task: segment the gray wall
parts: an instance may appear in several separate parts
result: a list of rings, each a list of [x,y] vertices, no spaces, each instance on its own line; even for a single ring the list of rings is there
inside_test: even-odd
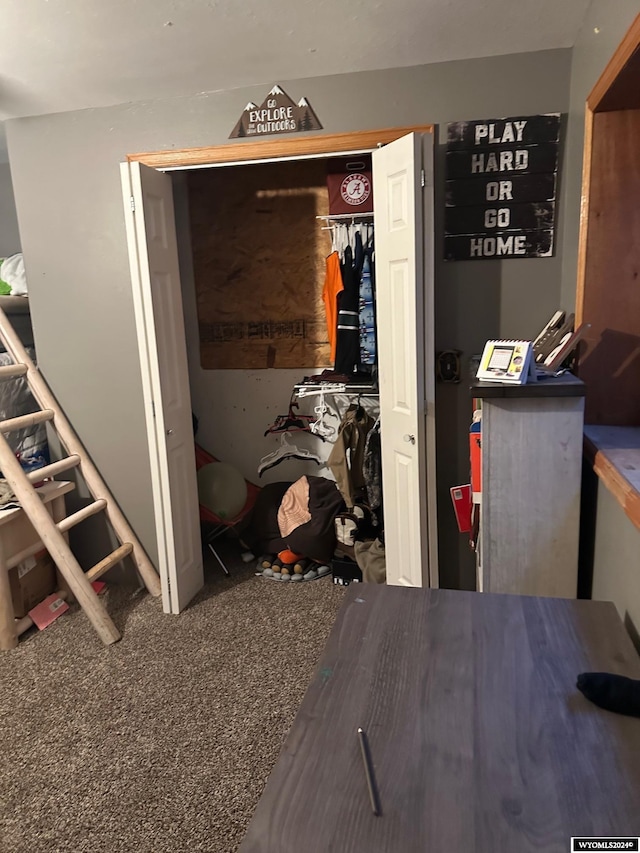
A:
[[[568,307],[575,298],[580,196],[581,189],[585,104],[587,97],[640,10],[637,0],[608,0],[607,4],[594,0],[572,54],[571,83],[571,95],[567,142],[567,165],[565,171],[566,202],[562,289],[563,303]],[[592,593],[593,598],[613,601],[637,642],[640,629],[640,532],[629,520],[620,506],[603,484],[598,483],[598,494]]]
[[[29,277],[36,342],[43,371],[151,555],[156,557],[140,380],[118,170],[118,164],[129,152],[223,144],[248,99],[260,103],[273,80],[259,86],[235,91],[10,121],[7,132],[21,234]],[[279,81],[293,98],[308,97],[328,132],[560,111],[569,109],[569,49],[295,81]],[[464,359],[480,350],[488,336],[532,336],[559,304],[562,257],[560,251],[551,259],[437,263],[436,296],[437,347],[462,349]],[[447,492],[450,485],[468,481],[468,429],[470,402],[466,383],[438,388],[438,463],[440,503],[441,578],[445,586],[473,584],[473,560],[455,526]],[[437,258],[442,256],[443,146],[437,153]]]
[[[640,651],[640,530],[634,526],[622,509],[617,501],[603,484],[599,481],[597,495],[597,517],[595,535],[592,598],[596,600],[613,601]]]
[[[8,163],[0,163],[0,257],[5,257],[20,252],[20,238],[10,167]]]

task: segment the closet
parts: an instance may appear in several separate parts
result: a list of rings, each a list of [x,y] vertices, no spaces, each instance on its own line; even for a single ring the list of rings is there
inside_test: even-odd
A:
[[[132,155],[121,169],[146,409],[162,578],[166,578],[165,611],[180,612],[198,587],[198,539],[194,540],[192,515],[197,522],[197,498],[185,475],[190,446],[191,409],[199,416],[203,432],[199,439],[214,455],[238,467],[246,478],[260,484],[258,462],[280,439],[264,432],[291,402],[300,402],[299,412],[313,413],[316,404],[297,399],[303,378],[332,367],[322,295],[326,259],[337,231],[329,218],[326,179],[328,161],[340,155],[372,158],[377,302],[377,334],[388,582],[417,586],[437,584],[435,501],[433,358],[432,128],[420,128],[421,133],[382,131],[226,146],[195,151]],[[330,408],[340,412],[355,400],[378,414],[378,399],[368,382],[331,397]],[[265,478],[293,480],[304,473],[316,473],[306,461],[294,459],[265,474]],[[326,459],[332,445],[307,433],[304,446]],[[187,170],[172,178],[160,169]],[[356,217],[346,217],[349,228],[356,226]],[[174,203],[179,212],[175,237]],[[184,389],[188,372],[191,394]]]
[[[350,360],[349,395],[334,393],[340,383],[332,381],[326,394],[321,386],[298,388],[303,378],[331,370],[337,360],[329,341],[324,285],[333,239],[339,239],[346,256],[358,238],[364,250],[372,243],[373,217],[370,213],[330,218],[326,176],[333,160],[314,159],[191,170],[174,175],[174,195],[184,194],[185,203],[176,205],[177,218],[185,220],[178,228],[193,409],[199,420],[199,441],[216,456],[238,467],[246,478],[262,484],[316,472],[293,458],[269,473],[259,471],[259,461],[285,438],[267,430],[287,413],[313,416],[316,408],[328,408],[324,427],[335,435],[338,418],[352,399],[378,414],[370,369],[354,376],[355,359]],[[333,436],[297,429],[289,436],[290,442],[327,460]],[[339,360],[349,369],[349,351],[346,346],[338,349]],[[355,161],[371,174],[371,156]],[[359,338],[356,316],[356,345]],[[334,307],[333,327],[337,326]]]

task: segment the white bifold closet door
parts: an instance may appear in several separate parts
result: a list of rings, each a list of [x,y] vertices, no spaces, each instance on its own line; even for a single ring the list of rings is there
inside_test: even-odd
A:
[[[168,175],[135,162],[120,164],[132,283],[151,467],[154,509],[164,612],[178,614],[204,585],[191,405],[171,179]]]
[[[410,134],[372,153],[376,226],[376,282],[387,582],[407,586],[438,586],[435,468],[433,282],[433,135]],[[203,585],[202,559],[188,373],[171,181],[168,175],[134,162],[121,165],[124,204],[148,437],[159,562],[165,612],[179,613]]]
[[[415,587],[438,586],[435,469],[433,285],[433,135],[409,134],[373,152],[373,178],[375,213],[375,263],[385,538],[387,583]]]

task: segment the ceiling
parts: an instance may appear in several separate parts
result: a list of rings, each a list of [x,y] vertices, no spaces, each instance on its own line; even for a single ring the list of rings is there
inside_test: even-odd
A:
[[[210,0],[0,0],[3,39],[0,54],[0,119],[222,90],[299,78],[573,46],[591,0],[323,0],[322,4],[314,0]]]

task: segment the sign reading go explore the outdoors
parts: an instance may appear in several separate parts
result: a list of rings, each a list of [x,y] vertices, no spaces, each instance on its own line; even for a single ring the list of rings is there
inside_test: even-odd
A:
[[[252,102],[248,103],[230,135],[229,139],[316,130],[322,129],[322,126],[306,98],[302,97],[297,104],[289,97],[279,85],[275,85],[260,106]]]
[[[446,165],[445,260],[498,258],[549,257],[553,252],[560,118],[559,113],[533,116],[448,123]]]

